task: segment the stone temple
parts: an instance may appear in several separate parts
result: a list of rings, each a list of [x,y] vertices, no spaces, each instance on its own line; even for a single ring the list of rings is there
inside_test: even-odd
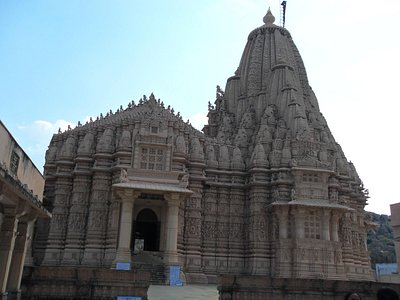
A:
[[[180,266],[181,278],[189,282],[215,282],[219,274],[265,275],[277,278],[303,278],[372,281],[369,255],[366,246],[366,234],[369,224],[364,211],[367,195],[352,163],[347,160],[339,144],[335,141],[319,108],[317,100],[309,84],[303,62],[289,32],[284,28],[274,25],[274,17],[268,11],[263,25],[250,32],[238,69],[227,81],[224,91],[217,87],[215,104],[209,104],[208,123],[200,133],[152,94],[115,112],[110,112],[86,124],[53,136],[46,154],[44,204],[53,216],[51,220],[38,223],[32,251],[36,264],[42,266],[81,266],[105,269],[120,267],[150,269],[154,280],[168,280],[168,266]]]

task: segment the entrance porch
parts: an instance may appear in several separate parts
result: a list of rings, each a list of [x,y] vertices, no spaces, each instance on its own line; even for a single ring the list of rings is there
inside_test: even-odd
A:
[[[182,179],[182,172],[165,172],[157,171],[151,172],[131,169],[125,172],[126,176],[122,178],[121,182],[113,185],[114,201],[120,202],[120,208],[118,238],[117,250],[114,263],[116,268],[122,268],[131,269],[132,265],[136,267],[147,265],[146,269],[152,265],[159,268],[163,266],[165,271],[170,266],[179,265],[177,246],[179,211],[180,205],[193,193],[187,188],[187,181]]]

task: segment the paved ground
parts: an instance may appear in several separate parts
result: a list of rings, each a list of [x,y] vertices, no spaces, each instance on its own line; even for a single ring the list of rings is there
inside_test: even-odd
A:
[[[202,299],[211,300],[218,300],[218,293],[216,285],[211,285],[192,284],[179,287],[175,286],[155,285],[151,285],[148,291],[148,299],[152,300],[204,300]]]

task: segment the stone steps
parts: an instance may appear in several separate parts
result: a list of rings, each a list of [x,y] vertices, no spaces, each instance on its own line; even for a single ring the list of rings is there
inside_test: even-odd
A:
[[[151,276],[150,281],[151,284],[160,284],[162,285],[166,283],[165,267],[162,258],[157,254],[149,252],[143,252],[138,254],[133,257],[133,270],[138,271],[143,271],[150,272]]]

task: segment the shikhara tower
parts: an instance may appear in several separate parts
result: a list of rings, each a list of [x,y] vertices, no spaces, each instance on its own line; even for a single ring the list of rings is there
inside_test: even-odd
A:
[[[110,268],[120,262],[153,268],[153,280],[165,280],[158,270],[169,265],[179,265],[189,282],[214,282],[218,274],[259,274],[277,277],[371,280],[370,260],[366,245],[367,222],[365,215],[366,196],[361,182],[352,163],[348,162],[340,146],[336,143],[318,106],[317,100],[309,84],[301,57],[288,31],[274,24],[274,18],[269,10],[263,20],[265,24],[251,32],[238,69],[227,81],[224,93],[218,86],[215,105],[209,104],[209,120],[202,134],[152,95],[141,99],[138,105],[130,103],[126,109],[120,109],[85,125],[54,135],[46,155],[45,174],[45,202],[53,217],[49,224],[40,223],[33,250],[36,262],[41,265]],[[139,250],[144,241],[144,251]]]

